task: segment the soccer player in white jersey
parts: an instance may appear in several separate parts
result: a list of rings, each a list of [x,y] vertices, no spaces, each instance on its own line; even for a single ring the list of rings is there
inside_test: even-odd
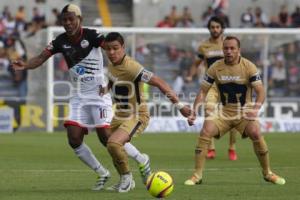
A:
[[[67,130],[68,141],[78,158],[98,174],[98,178],[93,190],[101,190],[110,177],[110,172],[99,162],[90,149],[83,141],[84,136],[88,131],[89,126],[95,128],[100,141],[105,147],[109,134],[108,130],[112,117],[112,102],[109,94],[102,96],[99,95],[99,88],[104,87],[103,57],[100,49],[103,44],[104,36],[92,29],[82,28],[82,22],[81,11],[79,7],[73,4],[68,4],[62,9],[61,16],[61,21],[64,28],[65,32],[59,35],[38,55],[25,62],[21,60],[16,60],[11,63],[14,70],[19,70],[34,69],[42,65],[48,58],[57,53],[62,53],[68,65],[72,86],[72,96],[70,100],[70,115],[68,120],[64,124]],[[145,172],[150,173],[150,164],[149,157],[145,154],[141,154],[131,143],[126,143],[125,148],[126,153],[136,161],[140,166],[140,174],[145,177]]]

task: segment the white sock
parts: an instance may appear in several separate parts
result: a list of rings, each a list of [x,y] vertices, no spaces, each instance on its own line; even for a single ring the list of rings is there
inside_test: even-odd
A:
[[[104,174],[105,174],[109,171],[107,169],[103,167],[94,155],[88,146],[84,143],[83,142],[80,146],[75,149],[74,150],[75,154],[79,157],[79,159],[92,169],[97,173],[101,175]]]
[[[146,161],[146,159],[144,155],[142,154],[141,153],[137,148],[130,143],[128,142],[129,143],[125,143],[124,148],[129,157],[130,157],[136,161],[138,163],[145,163]]]

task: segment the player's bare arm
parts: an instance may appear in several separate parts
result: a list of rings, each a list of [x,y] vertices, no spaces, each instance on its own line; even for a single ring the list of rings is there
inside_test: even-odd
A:
[[[12,66],[14,70],[21,70],[30,69],[34,69],[38,67],[44,63],[51,55],[48,52],[44,51],[38,55],[30,59],[26,62],[25,62],[21,60],[16,60],[12,61]]]
[[[195,99],[193,106],[192,114],[188,117],[188,123],[190,126],[193,125],[196,118],[196,113],[199,108],[203,103],[209,90],[211,86],[212,85],[207,86],[209,85],[202,85],[199,90],[198,94]]]
[[[149,81],[148,84],[149,84],[158,88],[159,88],[162,93],[167,96],[170,101],[177,106],[183,116],[188,117],[191,113],[191,109],[186,105],[184,105],[180,103],[178,98],[176,94],[175,93],[166,82],[157,76],[153,75]]]
[[[254,92],[255,90],[256,96],[255,104],[253,108],[254,109],[252,109],[246,113],[247,118],[251,119],[255,119],[258,115],[260,109],[264,102],[265,98],[265,90],[262,84],[257,84],[253,86]]]

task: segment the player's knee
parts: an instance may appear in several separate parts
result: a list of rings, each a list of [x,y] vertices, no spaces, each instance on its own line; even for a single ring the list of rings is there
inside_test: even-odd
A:
[[[68,141],[70,147],[74,149],[78,148],[82,143],[82,140],[78,138],[69,138]]]
[[[204,126],[201,131],[200,135],[207,138],[212,138],[213,136],[213,131],[210,127]]]
[[[109,141],[108,141],[106,145],[108,152],[112,155],[116,152],[117,152],[121,149],[122,145],[121,144]]]
[[[246,133],[250,138],[252,140],[259,140],[261,136],[259,127],[255,126],[250,126],[252,127],[247,127],[247,129]]]

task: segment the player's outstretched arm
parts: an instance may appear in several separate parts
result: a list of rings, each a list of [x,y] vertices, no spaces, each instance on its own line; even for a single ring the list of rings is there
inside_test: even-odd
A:
[[[155,75],[153,75],[149,81],[148,84],[149,84],[158,88],[159,88],[162,93],[167,96],[170,101],[174,104],[175,104],[178,109],[179,109],[181,113],[184,117],[188,117],[191,113],[191,109],[187,105],[183,105],[183,104],[179,102],[179,99],[176,94],[170,87],[166,82],[159,77]]]
[[[16,60],[12,61],[12,68],[15,70],[35,69],[36,68],[43,64],[51,55],[45,51],[43,51],[38,55],[30,59],[26,62],[25,62],[21,60]]]
[[[191,116],[188,118],[188,122],[190,126],[193,125],[196,118],[196,114],[197,110],[199,110],[200,107],[203,103],[206,97],[208,91],[210,87],[211,86],[207,86],[203,87],[203,85],[202,85],[195,99],[193,106],[193,108]]]

